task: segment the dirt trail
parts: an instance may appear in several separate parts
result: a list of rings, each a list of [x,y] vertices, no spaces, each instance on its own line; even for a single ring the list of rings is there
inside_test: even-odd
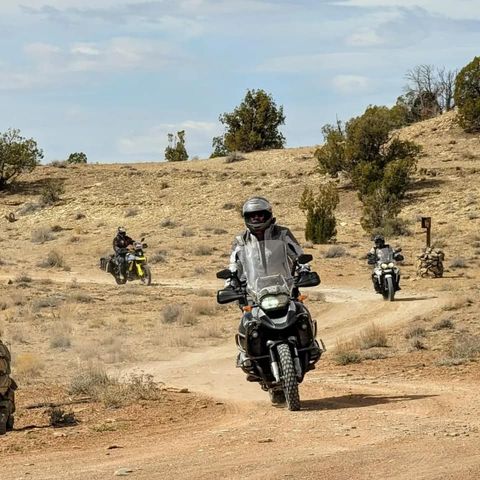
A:
[[[337,339],[349,337],[373,322],[390,327],[406,322],[414,316],[427,314],[432,310],[441,306],[445,300],[433,296],[409,295],[399,295],[396,302],[385,302],[377,295],[369,291],[351,288],[337,289],[317,287],[308,291],[321,291],[325,296],[327,311],[316,317],[318,325],[318,337],[323,340],[328,350],[334,346]],[[158,380],[174,386],[208,394],[222,399],[239,400],[255,400],[266,401],[266,396],[256,383],[245,382],[243,373],[235,367],[236,347],[232,338],[228,343],[202,351],[184,353],[172,360],[143,363],[124,371],[125,373],[140,372],[151,374]],[[182,282],[183,288],[188,288],[191,284]],[[203,287],[214,286],[203,284]]]
[[[6,480],[34,478],[38,480],[69,479],[74,480],[111,478],[119,468],[127,468],[131,479],[145,480],[171,478],[192,479],[227,478],[231,479],[326,478],[333,480],[360,479],[477,479],[480,472],[478,451],[480,424],[480,408],[477,401],[478,385],[455,382],[449,385],[402,376],[392,378],[379,372],[374,376],[359,376],[349,373],[329,373],[322,371],[321,361],[318,370],[309,373],[301,387],[302,411],[294,412],[272,408],[257,385],[246,382],[242,373],[234,367],[235,347],[233,339],[224,345],[199,352],[189,352],[169,361],[138,364],[134,369],[150,373],[168,384],[210,395],[224,406],[217,414],[208,413],[167,429],[153,426],[136,431],[116,432],[115,444],[122,445],[120,449],[106,450],[112,440],[98,440],[94,443],[80,440],[74,447],[62,447],[60,438],[57,449],[13,456],[10,460],[0,458],[1,478]],[[318,320],[319,334],[329,349],[334,346],[336,339],[351,336],[373,321],[390,327],[406,322],[416,315],[427,315],[449,300],[431,295],[412,295],[407,291],[399,292],[396,302],[386,302],[368,290],[350,288],[330,289],[318,288],[325,295],[326,303],[311,304],[311,310]],[[171,286],[187,288],[217,288],[213,284],[179,281]],[[102,277],[80,277],[78,281],[100,282]],[[54,281],[62,281],[62,276],[55,276]]]

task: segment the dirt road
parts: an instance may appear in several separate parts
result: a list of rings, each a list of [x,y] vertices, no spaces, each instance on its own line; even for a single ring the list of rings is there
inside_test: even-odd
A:
[[[188,353],[169,361],[138,364],[133,369],[150,373],[166,383],[209,395],[212,399],[197,416],[175,424],[143,426],[115,432],[114,444],[123,448],[106,450],[112,443],[112,435],[92,443],[79,436],[63,446],[60,436],[56,447],[27,454],[16,454],[0,459],[1,479],[103,479],[113,477],[115,472],[137,479],[191,478],[201,479],[226,478],[239,479],[316,478],[345,479],[476,479],[480,475],[478,384],[455,381],[450,384],[428,380],[408,371],[389,372],[375,371],[368,375],[356,373],[355,369],[322,370],[322,366],[309,374],[301,387],[302,411],[294,412],[270,407],[266,395],[256,385],[245,382],[242,374],[234,366],[235,349],[233,342],[201,352]],[[403,291],[393,303],[383,302],[368,290],[345,289],[322,289],[327,302],[318,307],[319,334],[330,348],[337,338],[350,336],[372,321],[391,327],[405,322],[415,315],[427,315],[447,300],[426,295],[410,295]],[[14,432],[13,435],[28,435],[28,432]],[[172,411],[183,406],[172,404]]]

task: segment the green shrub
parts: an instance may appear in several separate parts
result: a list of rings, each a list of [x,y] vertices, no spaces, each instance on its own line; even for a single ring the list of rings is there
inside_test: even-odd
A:
[[[81,152],[76,152],[70,154],[67,160],[67,163],[72,164],[86,164],[87,162],[87,157],[85,153]]]
[[[307,221],[305,231],[305,239],[314,243],[326,243],[332,240],[336,235],[336,220],[334,211],[339,202],[339,196],[335,185],[331,182],[319,186],[316,194],[307,186],[302,195],[299,207],[306,213]]]
[[[389,195],[382,187],[369,195],[363,198],[363,213],[360,221],[363,229],[367,232],[373,233],[374,232],[387,234],[387,224],[390,228],[390,230],[394,230],[395,221],[401,209],[399,200],[395,196]],[[393,233],[397,233],[390,231],[389,237]]]
[[[165,159],[168,161],[184,161],[188,160],[188,155],[185,146],[185,132],[184,130],[178,131],[176,135],[169,133],[168,138],[169,145],[165,148]]]
[[[65,193],[65,189],[63,183],[60,179],[52,178],[47,180],[41,190],[41,203],[44,205],[52,205],[60,200],[60,196]]]
[[[215,137],[212,143],[214,150],[211,157],[224,156],[233,151],[250,152],[256,150],[264,150],[280,148],[284,148],[285,140],[283,135],[278,128],[286,122],[282,106],[277,107],[271,95],[260,89],[248,90],[242,103],[231,112],[220,115],[219,120],[225,126],[226,130],[223,136]]]
[[[324,136],[324,145],[317,149],[314,154],[315,158],[318,160],[320,173],[327,173],[334,177],[338,176],[338,173],[346,169],[345,146],[345,133],[340,122],[335,126],[327,124],[321,129]]]
[[[26,139],[20,135],[20,130],[16,129],[9,129],[4,133],[0,133],[0,190],[6,189],[7,183],[12,183],[19,174],[26,172],[31,172],[40,162],[43,157],[43,151],[39,149],[36,142],[32,139]]]
[[[476,132],[480,131],[480,57],[475,57],[472,61],[463,68],[456,77],[454,98],[458,109],[458,120],[461,127],[468,132]]]

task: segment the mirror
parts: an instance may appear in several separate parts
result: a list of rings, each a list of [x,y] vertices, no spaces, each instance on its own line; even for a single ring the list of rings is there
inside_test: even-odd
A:
[[[318,273],[314,272],[309,272],[301,275],[298,281],[295,283],[297,287],[311,287],[319,285],[321,282]]]
[[[224,269],[216,273],[216,276],[217,278],[226,280],[232,278],[234,274],[228,269]]]
[[[217,292],[217,303],[222,304],[230,303],[231,302],[242,299],[244,296],[243,294],[238,292],[234,290],[220,290],[218,291]]]
[[[309,262],[313,260],[313,256],[310,254],[301,254],[297,259],[297,263],[300,264],[304,264]]]

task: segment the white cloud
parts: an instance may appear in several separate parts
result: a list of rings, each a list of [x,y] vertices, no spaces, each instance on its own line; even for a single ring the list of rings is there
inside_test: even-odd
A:
[[[131,70],[158,71],[171,64],[181,61],[185,61],[185,56],[176,47],[165,42],[123,37],[114,39],[101,43],[76,43],[69,46],[60,47],[56,45],[43,43],[33,43],[24,46],[23,50],[32,62],[29,66],[20,71],[5,64],[0,65],[0,89],[27,89],[35,86],[56,85],[63,82],[68,81],[68,77],[79,72],[87,73],[92,72],[112,73],[120,71]]]
[[[270,58],[256,69],[262,72],[287,73],[316,73],[334,70],[338,71],[346,67],[351,69],[356,68],[372,67],[381,64],[382,59],[377,56],[375,57],[367,53],[359,52],[337,52],[333,53],[325,53],[296,55]]]
[[[367,77],[356,75],[338,75],[333,78],[332,83],[335,90],[342,94],[352,94],[363,93],[369,89],[369,80]]]
[[[368,29],[363,29],[354,33],[347,37],[346,42],[349,46],[358,47],[375,46],[384,43],[384,39],[379,36],[374,30]]]
[[[466,19],[464,20],[480,19],[480,10],[478,0],[388,0],[334,0],[332,3],[345,6],[374,8],[375,7],[385,7],[389,8],[393,7],[404,8],[420,8],[432,14],[439,15],[454,19]]]

